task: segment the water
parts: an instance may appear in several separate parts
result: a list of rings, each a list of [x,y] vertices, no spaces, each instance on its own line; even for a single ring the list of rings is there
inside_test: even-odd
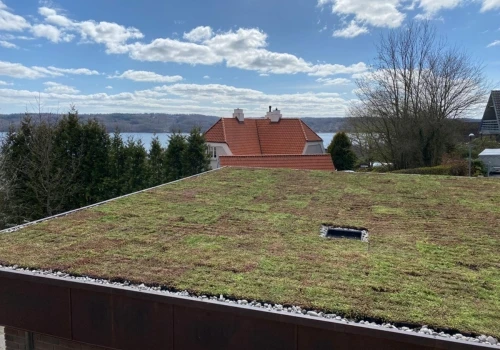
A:
[[[136,140],[141,140],[147,150],[149,150],[152,140],[155,134],[151,133],[120,133],[125,142],[129,137],[133,137]],[[336,133],[317,133],[323,140],[325,149],[327,148]],[[162,145],[162,146],[166,147],[168,145],[170,133],[158,133],[157,135]],[[4,132],[0,132],[0,141],[7,134]]]

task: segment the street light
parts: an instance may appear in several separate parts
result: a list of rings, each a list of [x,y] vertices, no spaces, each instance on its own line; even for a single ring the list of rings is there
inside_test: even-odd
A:
[[[469,173],[469,177],[471,177],[471,153],[472,143],[472,139],[473,139],[475,135],[472,133],[470,133],[469,136],[469,167],[468,166]]]

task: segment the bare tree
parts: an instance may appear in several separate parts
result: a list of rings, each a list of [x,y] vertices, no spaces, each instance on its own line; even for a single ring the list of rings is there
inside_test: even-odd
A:
[[[486,95],[486,88],[482,66],[471,59],[467,54],[454,47],[449,48],[444,40],[437,38],[435,29],[426,22],[411,23],[405,28],[391,31],[388,35],[382,37],[377,47],[377,57],[373,72],[362,78],[357,80],[359,103],[350,109],[351,123],[356,133],[362,134],[365,141],[384,161],[392,163],[395,168],[405,168],[421,166],[431,166],[439,164],[447,144],[451,139],[453,132],[449,121],[462,116],[472,107],[483,100]]]

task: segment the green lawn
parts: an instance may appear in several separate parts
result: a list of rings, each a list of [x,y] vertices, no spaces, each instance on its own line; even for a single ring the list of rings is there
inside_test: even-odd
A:
[[[0,234],[0,262],[28,267],[59,269],[70,273],[164,285],[203,294],[225,295],[319,309],[352,317],[371,317],[393,322],[406,322],[500,336],[500,180],[490,179],[384,174],[356,174],[313,171],[226,169],[210,173],[22,229],[14,233]],[[353,240],[320,238],[319,233],[321,222],[347,226],[366,227],[370,233],[370,244]]]

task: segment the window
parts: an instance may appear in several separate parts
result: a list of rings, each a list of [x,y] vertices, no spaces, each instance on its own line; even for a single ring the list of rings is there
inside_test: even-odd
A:
[[[210,158],[215,159],[217,158],[217,152],[216,147],[210,146],[207,147],[207,152]]]

